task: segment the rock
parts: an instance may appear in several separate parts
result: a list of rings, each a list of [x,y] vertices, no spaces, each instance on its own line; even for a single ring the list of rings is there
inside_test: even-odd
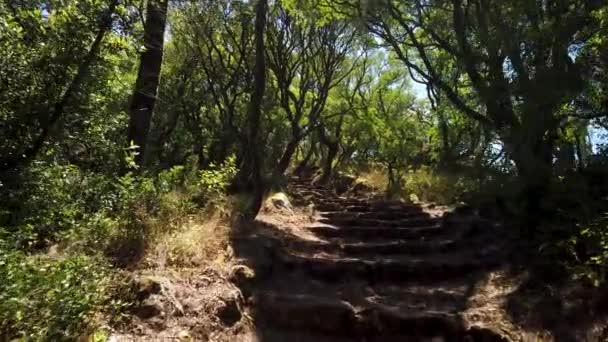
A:
[[[185,330],[181,330],[177,335],[177,337],[180,341],[185,340],[191,340],[191,337],[189,332]]]
[[[232,267],[230,274],[229,280],[239,288],[244,289],[250,288],[255,278],[255,272],[250,268],[244,265],[236,265]],[[246,298],[249,297],[243,293]]]
[[[271,196],[267,199],[264,207],[266,211],[271,211],[274,209],[282,211],[286,211],[293,214],[293,208],[289,200],[289,199],[285,193],[280,192],[275,194]]]
[[[155,294],[153,294],[141,302],[134,310],[134,314],[143,319],[149,319],[160,315],[164,313],[164,304],[162,300],[162,296]]]

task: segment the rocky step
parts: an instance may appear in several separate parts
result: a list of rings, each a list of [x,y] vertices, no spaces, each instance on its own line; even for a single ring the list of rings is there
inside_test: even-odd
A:
[[[447,240],[429,241],[390,241],[370,243],[369,242],[353,243],[329,243],[318,246],[320,250],[327,251],[336,251],[340,253],[344,256],[388,255],[400,254],[409,255],[415,255],[433,253],[444,253],[470,244],[466,240],[458,239],[445,239]]]
[[[498,256],[480,252],[477,256],[460,257],[455,255],[444,255],[432,258],[415,258],[407,257],[379,259],[350,258],[334,259],[329,258],[301,256],[290,254],[280,254],[279,258],[286,271],[298,271],[324,281],[333,282],[341,282],[356,279],[365,280],[373,284],[377,283],[399,281],[414,281],[422,283],[461,277],[479,270],[496,267],[501,263]]]
[[[468,297],[472,287],[487,276],[485,272],[474,272],[455,279],[440,280],[430,283],[419,282],[415,280],[408,282],[388,282],[372,284],[362,279],[353,279],[347,282],[326,282],[313,278],[303,279],[301,273],[295,272],[282,272],[260,280],[258,289],[264,289],[282,293],[321,294],[325,296],[338,298],[356,304],[364,304],[369,301],[389,306],[400,311],[417,310],[421,309],[448,312],[462,311],[466,306]],[[281,281],[276,281],[279,276]]]
[[[306,199],[314,203],[315,202],[324,201],[333,196],[333,194],[308,191],[306,192],[296,192],[292,193],[296,195],[293,196],[298,196]]]
[[[291,185],[286,188],[291,190],[298,191],[317,191],[322,192],[333,193],[335,192],[331,189],[320,186],[307,186],[295,185]]]
[[[394,220],[383,220],[371,218],[360,218],[356,216],[352,218],[348,217],[338,218],[322,218],[318,220],[321,223],[327,224],[340,227],[358,227],[362,226],[367,227],[393,227],[397,228],[402,227],[425,227],[437,225],[442,220],[423,216]]]
[[[299,253],[305,252],[318,253],[333,253],[345,257],[385,256],[396,255],[421,256],[427,254],[441,254],[465,249],[466,248],[473,249],[487,246],[487,241],[484,239],[475,239],[471,240],[462,238],[457,234],[453,234],[441,238],[435,237],[431,239],[409,240],[381,239],[373,239],[373,242],[365,241],[358,239],[333,239],[330,241],[316,241],[306,240],[292,241],[287,245],[289,250]]]
[[[345,241],[354,240],[375,240],[398,239],[402,240],[425,239],[449,232],[448,230],[443,228],[439,225],[413,228],[386,227],[376,226],[372,227],[364,226],[343,227],[339,228],[326,225],[313,225],[306,228],[316,235],[327,239],[344,239]]]
[[[322,217],[329,219],[365,219],[388,220],[397,220],[409,218],[424,217],[430,217],[428,214],[421,211],[415,210],[388,210],[384,211],[379,210],[379,211],[358,212],[346,211],[340,211],[322,212]]]
[[[316,211],[329,212],[335,211],[352,212],[370,212],[374,211],[385,212],[422,212],[422,208],[411,205],[396,205],[388,206],[371,202],[364,202],[352,204],[353,203],[345,203],[338,200],[337,201],[323,202],[315,202],[314,204]]]
[[[288,330],[296,330],[306,333],[320,333],[326,336],[334,336],[336,341],[348,338],[359,341],[489,341],[507,341],[496,333],[479,328],[468,328],[464,321],[459,315],[441,312],[423,311],[416,313],[403,313],[378,304],[371,303],[365,306],[355,306],[343,300],[304,294],[296,294],[288,295],[282,294],[265,293],[257,295],[253,303],[254,310],[253,315],[261,326],[272,327]]]
[[[293,189],[299,191],[304,191],[315,190],[322,191],[333,192],[332,190],[322,186],[301,185],[298,184],[293,184],[286,187],[289,189]]]
[[[388,208],[399,207],[403,208],[412,207],[417,207],[417,206],[409,204],[398,202],[387,202],[383,201],[362,199],[358,198],[346,197],[333,197],[324,199],[318,201],[318,204],[325,204],[332,205],[330,204],[351,205],[371,205],[376,208],[380,208],[384,207]]]
[[[303,240],[294,240],[287,245],[289,249],[298,252],[303,252],[307,251],[323,253],[337,253],[345,257],[391,255],[396,254],[409,255],[413,256],[434,253],[439,254],[467,248],[472,249],[487,247],[491,242],[488,236],[479,236],[472,238],[467,238],[469,229],[446,231],[442,232],[433,228],[430,234],[427,229],[407,229],[408,231],[417,230],[417,233],[398,233],[409,237],[409,239],[396,239],[390,236],[395,234],[384,233],[374,234],[373,237],[361,238],[361,233],[356,236],[335,237],[327,238],[327,241]],[[322,226],[312,229],[322,229]],[[375,228],[361,228],[367,230]]]

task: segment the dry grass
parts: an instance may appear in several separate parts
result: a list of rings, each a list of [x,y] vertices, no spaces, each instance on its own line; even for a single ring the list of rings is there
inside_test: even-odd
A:
[[[376,191],[385,191],[388,186],[388,179],[385,171],[381,169],[377,168],[371,168],[368,170],[360,173],[355,183],[361,183],[368,186]]]
[[[227,208],[209,208],[204,210],[192,207],[192,203],[188,200],[187,195],[179,192],[172,192],[162,197],[160,205],[161,209],[159,215],[147,220],[146,224],[150,233],[146,246],[144,261],[144,267],[156,269],[194,267],[221,266],[229,262],[231,258],[231,252],[229,246],[229,237],[230,229],[223,215]]]
[[[164,233],[153,237],[146,254],[146,263],[155,268],[163,269],[167,267],[186,267],[207,266],[223,264],[229,261],[231,257],[229,250],[229,228],[217,214],[204,213],[199,215],[192,215],[180,222],[179,226]]]

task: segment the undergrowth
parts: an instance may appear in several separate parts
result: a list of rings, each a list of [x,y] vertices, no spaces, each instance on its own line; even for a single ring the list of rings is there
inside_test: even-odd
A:
[[[19,176],[19,187],[11,187],[9,181],[0,187],[1,196],[6,199],[0,206],[0,308],[0,340],[54,341],[75,339],[92,331],[104,315],[118,316],[131,305],[125,292],[128,284],[120,267],[139,264],[146,256],[155,261],[162,251],[167,264],[183,264],[190,260],[202,262],[214,255],[199,252],[204,244],[223,244],[217,214],[226,203],[225,190],[236,173],[235,160],[232,156],[222,164],[201,171],[189,166],[178,166],[156,173],[143,173],[129,172],[120,176],[111,176],[87,171],[73,165],[36,164]]]

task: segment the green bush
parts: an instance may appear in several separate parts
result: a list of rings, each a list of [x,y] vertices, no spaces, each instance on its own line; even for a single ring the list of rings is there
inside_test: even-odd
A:
[[[19,338],[27,340],[57,340],[72,339],[86,332],[94,322],[93,314],[110,306],[119,308],[127,306],[111,293],[121,281],[111,284],[119,272],[107,265],[111,263],[120,265],[145,248],[147,240],[154,229],[166,232],[179,226],[178,222],[203,207],[217,205],[223,201],[226,188],[236,174],[235,158],[231,157],[219,166],[200,171],[193,167],[179,166],[154,174],[129,172],[121,176],[109,175],[83,170],[73,165],[35,164],[24,173],[14,187],[0,186],[0,196],[9,199],[0,203],[0,340]]]
[[[0,223],[0,238],[13,242],[16,247],[32,250],[43,248],[60,240],[73,229],[82,225],[87,219],[88,214],[110,208],[113,204],[111,191],[112,185],[111,179],[98,174],[82,172],[78,167],[71,165],[58,165],[36,164],[23,175],[24,179],[18,187],[0,189],[0,195],[6,199],[0,209],[4,214]]]
[[[199,199],[212,205],[218,205],[223,199],[227,188],[237,174],[238,170],[236,166],[236,156],[229,156],[223,163],[218,166],[211,164],[207,170],[202,170],[199,172],[198,181],[196,185]]]
[[[76,255],[60,259],[44,257],[29,256],[21,252],[0,248],[0,255],[0,326],[0,340],[19,338],[26,340],[51,341],[73,339],[81,335],[91,327],[93,314],[108,303],[109,288],[112,276],[102,262],[88,256]]]
[[[569,258],[566,264],[572,271],[575,277],[597,286],[605,284],[608,279],[608,213],[605,214],[587,224],[580,224],[576,226],[577,232],[570,236],[570,238],[557,244],[557,249],[567,251]]]

